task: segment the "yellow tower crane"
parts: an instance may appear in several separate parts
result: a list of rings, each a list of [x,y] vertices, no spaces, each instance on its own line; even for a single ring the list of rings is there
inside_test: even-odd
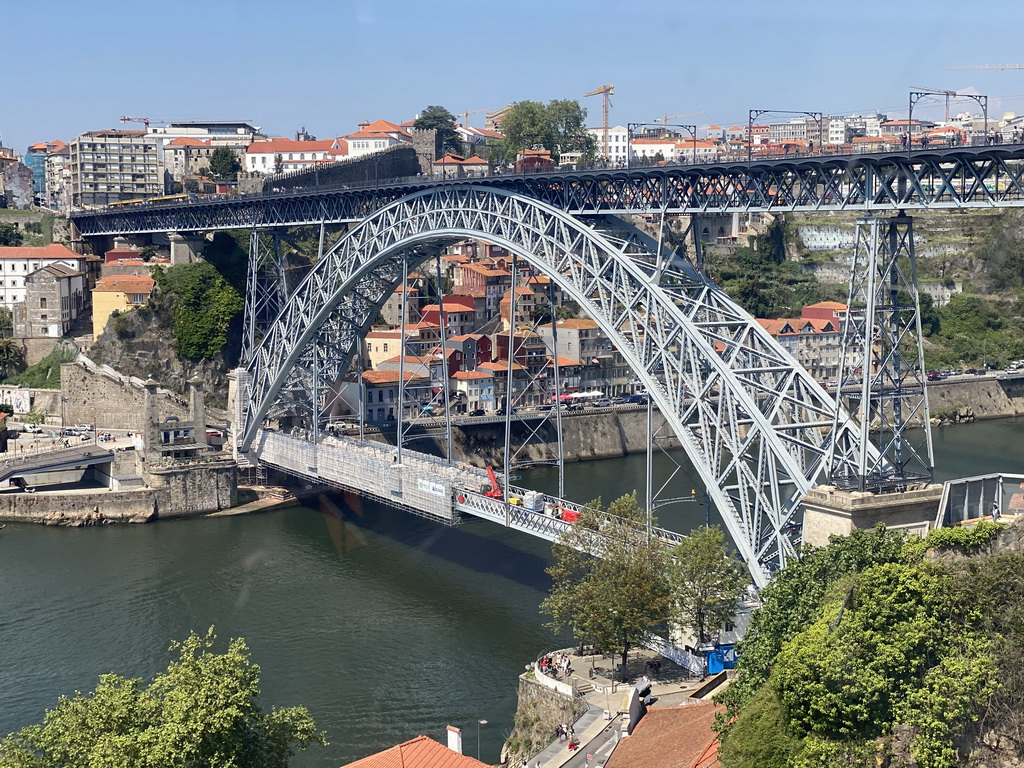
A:
[[[599,87],[583,95],[586,97],[600,95],[602,96],[602,128],[603,132],[602,153],[605,158],[609,158],[609,97],[615,93],[613,84],[607,84]]]
[[[463,128],[468,128],[468,116],[470,115],[489,111],[489,109],[479,109],[475,110],[469,110],[459,113],[462,118],[462,122],[461,124]]]

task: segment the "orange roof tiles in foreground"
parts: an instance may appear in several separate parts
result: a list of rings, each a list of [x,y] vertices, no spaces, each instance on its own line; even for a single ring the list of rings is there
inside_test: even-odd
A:
[[[716,768],[720,765],[717,758],[718,742],[717,736],[712,729],[716,714],[725,708],[708,701],[703,701],[678,707],[651,707],[637,725],[630,737],[620,742],[605,764],[605,768]]]
[[[103,277],[96,281],[94,292],[122,292],[128,294],[150,294],[154,289],[156,280],[147,276],[125,275]]]
[[[434,740],[422,735],[406,742],[348,764],[341,768],[490,768],[485,763],[454,751]]]
[[[61,244],[53,244],[41,247],[21,246],[10,246],[0,247],[0,258],[7,259],[80,259],[84,257]]]

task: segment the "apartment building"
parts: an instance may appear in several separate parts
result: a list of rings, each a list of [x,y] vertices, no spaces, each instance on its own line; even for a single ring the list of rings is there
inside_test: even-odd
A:
[[[71,189],[72,205],[76,207],[104,206],[112,203],[162,195],[164,188],[161,168],[158,160],[157,139],[143,131],[113,130],[88,131],[74,138],[70,144]]]

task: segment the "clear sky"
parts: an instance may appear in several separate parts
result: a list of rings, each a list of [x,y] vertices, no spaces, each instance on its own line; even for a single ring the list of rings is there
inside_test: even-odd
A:
[[[167,120],[248,120],[272,135],[290,136],[302,126],[322,139],[353,132],[361,120],[407,121],[426,105],[439,104],[453,111],[494,109],[515,101],[578,98],[589,110],[588,124],[600,125],[600,97],[583,98],[584,93],[606,83],[614,84],[611,124],[651,121],[660,115],[704,111],[679,122],[743,124],[750,108],[851,113],[879,108],[892,116],[906,116],[908,85],[972,91],[990,96],[990,114],[1024,113],[1024,71],[948,71],[955,65],[1024,63],[1020,34],[1024,5],[1020,0],[912,0],[813,2],[567,0],[459,3],[434,0],[277,0],[177,0],[167,3],[114,0],[51,0],[45,4],[7,0],[2,7],[4,76],[0,99],[0,138],[21,153],[31,143],[109,127],[142,128],[117,123],[121,114]],[[930,111],[914,115],[941,117],[942,101]],[[469,124],[483,127],[484,114],[470,116]]]

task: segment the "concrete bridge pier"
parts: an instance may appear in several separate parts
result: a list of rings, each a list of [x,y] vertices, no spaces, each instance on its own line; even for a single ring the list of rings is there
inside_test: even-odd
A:
[[[170,248],[171,265],[188,264],[201,259],[205,242],[205,237],[193,234],[170,233],[168,237]]]
[[[924,536],[935,521],[944,485],[932,483],[898,493],[880,493],[851,491],[825,485],[812,489],[803,499],[803,542],[818,547],[826,546],[831,535],[848,536],[855,530],[873,529],[878,523],[884,523],[887,528],[905,531],[909,534]]]

